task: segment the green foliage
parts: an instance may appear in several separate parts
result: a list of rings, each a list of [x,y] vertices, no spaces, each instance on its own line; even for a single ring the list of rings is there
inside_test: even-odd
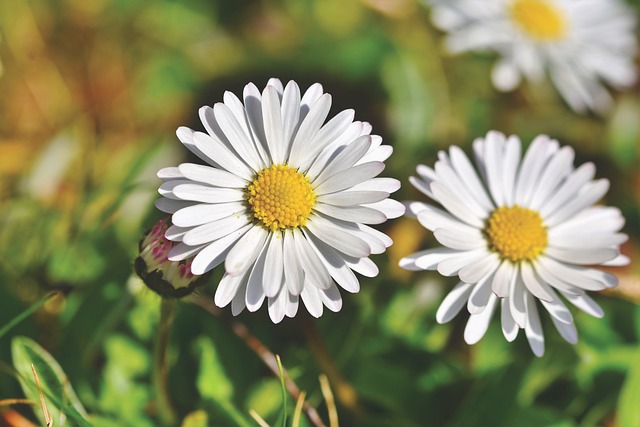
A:
[[[637,86],[625,92],[612,90],[616,105],[609,115],[575,115],[546,81],[503,94],[492,88],[489,77],[494,55],[445,55],[441,47],[442,33],[432,27],[425,1],[285,0],[274,1],[138,0],[62,1],[0,1],[0,298],[0,400],[24,397],[38,405],[1,407],[0,424],[14,410],[36,423],[44,424],[31,364],[35,366],[54,425],[161,426],[152,378],[153,348],[159,322],[160,299],[131,274],[140,235],[162,215],[153,208],[159,182],[155,175],[158,169],[193,160],[174,135],[181,124],[202,130],[197,108],[222,101],[226,89],[238,95],[249,80],[261,87],[271,77],[297,80],[303,89],[318,80],[333,97],[332,114],[350,107],[395,149],[384,173],[402,180],[398,201],[422,198],[406,181],[418,163],[432,165],[439,151],[455,143],[470,153],[472,140],[492,129],[518,134],[526,142],[543,132],[576,149],[576,163],[595,162],[598,176],[609,178],[612,185],[605,203],[622,208],[627,219],[625,253],[632,255],[632,266],[611,271],[621,276],[621,286],[595,297],[605,310],[601,320],[573,310],[581,341],[575,347],[563,342],[548,319],[543,320],[547,353],[541,360],[532,356],[523,333],[512,343],[506,342],[496,318],[481,342],[471,347],[463,343],[464,315],[444,326],[434,322],[438,303],[455,283],[432,272],[398,272],[396,248],[403,246],[405,233],[418,235],[417,227],[402,229],[395,220],[382,226],[396,241],[387,254],[371,257],[381,270],[378,278],[361,278],[362,291],[356,295],[343,293],[344,309],[315,320],[303,312],[274,326],[263,309],[237,318],[274,354],[280,354],[290,376],[326,422],[327,408],[318,383],[318,374],[327,373],[336,398],[341,425],[370,427],[405,426],[640,426],[640,310],[638,244],[640,240],[639,139],[640,98]],[[215,317],[187,301],[178,302],[168,350],[168,391],[181,427],[255,425],[248,413],[252,409],[273,426],[290,425],[295,401],[283,392],[282,382],[230,328],[230,308]],[[208,304],[222,273],[218,268],[203,289]],[[434,243],[430,232],[413,245],[429,246]],[[312,425],[303,412],[301,426]],[[629,1],[637,16],[640,3]],[[54,290],[62,296],[47,299]]]
[[[48,401],[46,406],[51,417],[50,420],[56,425],[64,425],[68,420],[71,425],[86,426],[92,425],[86,420],[86,412],[70,384],[66,375],[58,363],[46,350],[29,338],[17,336],[13,338],[11,345],[14,367],[17,372],[19,381],[26,396],[34,402],[40,402],[42,392],[44,401]],[[50,421],[44,414],[37,411],[43,425]]]

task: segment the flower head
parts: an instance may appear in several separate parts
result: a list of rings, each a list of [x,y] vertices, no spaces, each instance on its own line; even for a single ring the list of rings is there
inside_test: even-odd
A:
[[[152,229],[147,232],[139,244],[140,253],[134,264],[135,271],[148,287],[162,297],[175,298],[180,298],[189,294],[198,287],[205,284],[209,276],[196,276],[191,271],[191,260],[170,261],[167,256],[176,244],[165,237],[165,233],[168,229],[167,218],[158,221]]]
[[[445,45],[452,54],[467,51],[493,51],[501,55],[492,72],[492,84],[499,90],[511,90],[519,86],[522,76],[537,83],[547,73],[561,95],[574,111],[581,112],[588,110],[603,112],[611,105],[611,98],[601,81],[618,88],[630,87],[636,81],[636,71],[633,59],[636,49],[634,14],[620,0],[602,1],[544,0],[490,0],[481,2],[474,0],[430,0],[434,6],[432,17],[434,24],[449,33]]]
[[[608,191],[609,183],[606,179],[594,180],[595,168],[590,162],[573,169],[574,151],[543,135],[536,137],[522,159],[520,138],[490,131],[485,138],[474,140],[475,168],[459,147],[452,146],[448,153],[441,152],[434,169],[421,165],[417,168],[418,177],[410,177],[412,184],[440,206],[416,202],[409,203],[409,211],[444,246],[415,253],[401,260],[399,265],[410,270],[436,270],[446,276],[458,276],[460,281],[442,302],[436,316],[439,323],[445,323],[454,318],[465,305],[471,315],[465,329],[465,340],[470,344],[479,341],[486,331],[491,317],[500,302],[502,327],[505,338],[512,342],[520,329],[524,329],[533,352],[540,357],[544,351],[544,341],[536,300],[546,309],[561,336],[572,344],[578,340],[572,316],[560,296],[587,313],[599,317],[603,316],[602,309],[585,293],[616,286],[618,281],[614,275],[586,266],[591,265],[625,265],[629,259],[619,253],[619,245],[628,238],[619,231],[625,223],[619,209],[593,205]]]
[[[368,277],[377,276],[378,268],[368,257],[383,252],[393,242],[385,235],[370,226],[404,214],[404,205],[388,197],[401,186],[397,179],[375,178],[384,168],[384,162],[392,153],[391,146],[382,145],[382,138],[371,134],[371,125],[355,120],[353,110],[344,110],[325,123],[331,104],[331,96],[324,93],[321,85],[315,83],[302,96],[297,84],[291,80],[284,88],[279,80],[272,78],[261,93],[253,83],[245,87],[242,101],[229,91],[224,94],[224,102],[200,108],[200,117],[207,133],[182,127],[176,132],[180,141],[207,165],[187,163],[161,170],[158,175],[164,182],[158,190],[163,197],[155,203],[159,209],[172,215],[172,225],[165,233],[167,239],[178,243],[167,252],[169,260],[178,261],[194,256],[191,268],[192,274],[203,274],[224,263],[225,273],[216,290],[215,302],[220,308],[230,304],[234,315],[246,308],[254,312],[267,300],[271,319],[276,322],[296,314],[300,298],[312,316],[321,316],[324,306],[333,311],[340,310],[342,302],[338,286],[349,292],[357,292],[360,284],[353,271]]]

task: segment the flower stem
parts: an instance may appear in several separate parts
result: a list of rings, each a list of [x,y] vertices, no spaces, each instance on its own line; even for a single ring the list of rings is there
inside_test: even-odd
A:
[[[160,322],[156,339],[153,375],[153,384],[155,393],[157,409],[160,419],[164,425],[174,425],[176,418],[174,410],[171,404],[167,387],[168,365],[167,353],[175,304],[175,299],[167,298],[163,298],[161,303]]]

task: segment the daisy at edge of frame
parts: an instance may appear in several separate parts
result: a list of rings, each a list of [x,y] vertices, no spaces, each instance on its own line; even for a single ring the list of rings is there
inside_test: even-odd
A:
[[[448,153],[440,152],[434,168],[418,165],[417,174],[409,179],[412,184],[436,203],[408,202],[407,214],[416,217],[422,226],[430,230],[442,247],[420,251],[401,259],[400,266],[409,270],[436,270],[444,276],[458,276],[460,281],[443,300],[436,314],[436,320],[441,324],[451,321],[465,306],[470,314],[464,333],[467,344],[475,344],[483,337],[495,310],[500,311],[503,334],[508,341],[514,341],[520,329],[524,330],[533,353],[540,358],[544,353],[544,338],[536,300],[547,311],[560,335],[569,343],[575,344],[578,338],[572,315],[564,303],[563,298],[590,315],[602,318],[603,310],[586,292],[615,287],[618,282],[616,276],[588,266],[624,266],[630,260],[619,252],[619,246],[629,238],[620,231],[625,221],[618,208],[593,205],[608,191],[609,183],[606,179],[593,180],[596,166],[588,162],[574,169],[574,150],[544,135],[536,137],[522,157],[520,139],[514,135],[508,137],[496,131],[489,131],[485,138],[477,138],[473,143],[475,166],[458,146],[451,146]]]
[[[371,135],[372,127],[368,122],[354,121],[354,110],[343,110],[326,122],[333,98],[316,82],[302,94],[293,80],[284,87],[280,80],[272,78],[262,92],[252,83],[245,85],[242,100],[229,91],[224,94],[223,102],[200,108],[199,114],[206,133],[181,126],[177,131],[178,139],[205,164],[186,163],[160,170],[157,175],[164,181],[158,191],[163,197],[156,201],[156,208],[172,215],[172,223],[164,236],[177,244],[168,253],[169,261],[179,261],[193,257],[191,268],[192,274],[201,275],[224,263],[225,274],[216,288],[214,303],[221,308],[231,304],[231,312],[236,316],[246,308],[252,312],[258,310],[266,298],[271,321],[278,323],[286,316],[295,317],[301,299],[311,316],[321,317],[324,306],[335,313],[341,309],[342,303],[339,287],[351,293],[359,292],[360,284],[354,272],[372,278],[380,272],[369,255],[383,253],[393,242],[388,236],[370,226],[404,215],[405,205],[388,197],[401,187],[397,179],[377,177],[385,167],[384,161],[392,154],[392,146],[383,145],[381,136]]]
[[[612,106],[612,99],[603,82],[620,91],[635,84],[638,74],[633,60],[637,50],[635,33],[636,21],[634,12],[621,0],[600,1],[596,0],[489,0],[485,1],[467,0],[424,0],[433,6],[432,19],[435,26],[447,32],[445,48],[453,54],[469,51],[494,51],[500,56],[492,71],[492,83],[497,90],[508,91],[518,86],[523,78],[538,83],[547,74],[562,97],[575,112],[584,113],[589,110],[602,114]]]

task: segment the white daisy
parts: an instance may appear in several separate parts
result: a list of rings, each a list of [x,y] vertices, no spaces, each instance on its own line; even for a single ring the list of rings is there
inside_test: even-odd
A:
[[[169,253],[169,260],[176,261],[192,257],[192,274],[200,275],[224,262],[225,273],[216,290],[215,302],[220,308],[230,304],[235,316],[245,308],[255,312],[267,298],[270,317],[275,323],[296,314],[300,297],[311,315],[319,318],[325,305],[331,311],[340,311],[342,302],[338,286],[349,292],[359,292],[359,282],[353,271],[368,277],[377,276],[378,268],[368,257],[385,251],[392,243],[390,238],[366,224],[377,224],[404,214],[404,205],[387,197],[400,188],[399,180],[375,177],[385,169],[384,161],[392,154],[392,147],[382,144],[382,137],[370,135],[371,127],[367,122],[354,121],[354,110],[344,110],[325,123],[331,104],[331,95],[323,93],[321,84],[314,84],[301,96],[298,85],[291,80],[285,88],[278,79],[271,79],[262,94],[254,84],[245,85],[243,102],[230,92],[225,93],[224,102],[200,108],[200,117],[207,134],[181,126],[176,132],[180,141],[208,165],[186,163],[159,171],[158,176],[165,181],[158,190],[164,197],[155,202],[159,210],[172,214],[172,224],[165,234],[168,239],[179,242]]]
[[[399,265],[410,270],[435,270],[446,276],[458,276],[461,280],[442,302],[435,317],[439,323],[449,322],[466,305],[470,315],[464,336],[467,343],[474,344],[485,334],[491,317],[500,302],[503,336],[511,342],[523,328],[533,351],[538,357],[544,353],[544,342],[536,298],[548,312],[557,330],[567,342],[576,343],[577,335],[572,316],[560,297],[561,295],[578,308],[596,317],[603,316],[602,310],[585,292],[617,286],[617,277],[585,265],[624,265],[630,260],[619,253],[619,245],[627,240],[627,235],[618,232],[625,223],[619,209],[593,205],[608,191],[609,183],[606,179],[594,180],[595,168],[591,162],[573,169],[574,151],[568,146],[560,148],[558,142],[543,135],[536,137],[521,160],[521,142],[517,136],[506,137],[498,132],[490,131],[484,139],[478,137],[473,144],[476,169],[459,147],[452,146],[448,153],[440,152],[434,169],[421,165],[417,167],[418,177],[409,178],[413,185],[441,206],[410,202],[408,210],[425,227],[433,232],[435,237],[444,247],[417,252],[401,260]]]
[[[631,86],[636,81],[637,73],[633,60],[636,50],[635,25],[635,15],[621,0],[613,0],[431,0],[433,7],[432,19],[435,25],[449,33],[444,46],[452,53],[467,51],[495,51],[501,56],[492,71],[492,82],[497,89],[507,91],[515,88],[523,77],[535,82],[540,81],[547,72],[557,89],[572,109],[578,112],[589,110],[603,112],[611,105],[611,98],[601,81],[619,89]]]

